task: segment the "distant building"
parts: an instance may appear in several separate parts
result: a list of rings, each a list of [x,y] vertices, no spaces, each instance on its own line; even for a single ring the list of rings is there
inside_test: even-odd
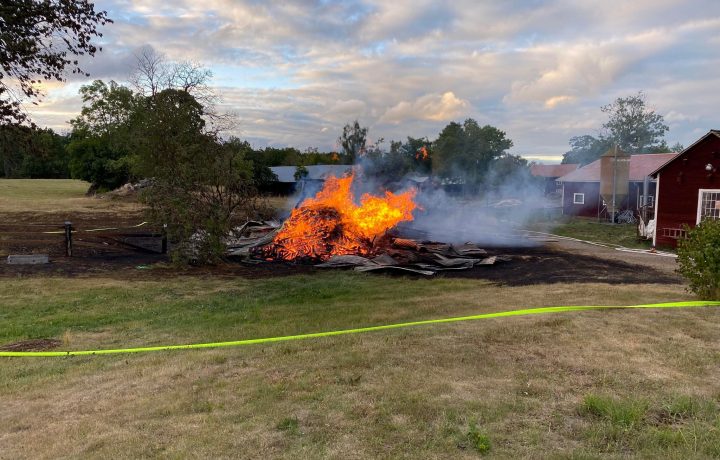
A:
[[[674,157],[660,165],[651,172],[657,183],[657,203],[655,209],[655,229],[653,240],[654,245],[663,245],[676,246],[678,239],[684,236],[684,224],[692,228],[704,219],[720,219],[720,130],[712,130],[697,141]]]
[[[297,166],[282,166],[270,167],[271,171],[278,177],[277,185],[272,189],[277,193],[283,193],[287,194],[292,193],[296,190],[303,189],[306,183],[322,183],[329,177],[342,177],[352,172],[352,165],[311,165],[304,168],[307,170],[307,175],[299,180],[294,177],[297,171]]]
[[[544,194],[547,195],[554,193],[560,194],[562,191],[562,185],[556,181],[559,178],[579,168],[580,164],[563,164],[553,165],[533,164],[530,171],[532,176],[546,179],[544,180]]]
[[[560,177],[558,181],[562,188],[562,200],[563,214],[590,217],[599,217],[606,211],[607,205],[601,197],[600,192],[601,170],[601,159],[596,161]],[[630,156],[628,193],[617,205],[618,210],[624,210],[629,209],[635,211],[639,210],[643,201],[643,184],[646,177],[651,175],[657,168],[676,157],[678,153],[664,153],[662,154],[639,154]],[[656,188],[655,180],[649,179],[648,204],[653,208]]]

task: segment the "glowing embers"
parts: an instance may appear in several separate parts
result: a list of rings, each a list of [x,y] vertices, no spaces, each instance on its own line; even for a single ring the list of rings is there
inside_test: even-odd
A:
[[[418,207],[414,201],[416,191],[412,189],[398,194],[386,191],[384,196],[362,195],[359,205],[354,202],[351,189],[354,175],[343,178],[328,178],[323,187],[315,196],[306,200],[293,211],[273,240],[263,251],[266,257],[287,260],[293,260],[305,258],[324,261],[335,255],[357,255],[368,256],[374,254],[375,243],[390,229],[401,222],[413,220],[412,212]]]

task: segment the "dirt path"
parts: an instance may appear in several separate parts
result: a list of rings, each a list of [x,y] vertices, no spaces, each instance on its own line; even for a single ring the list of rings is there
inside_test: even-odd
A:
[[[636,252],[628,252],[569,239],[559,239],[555,242],[547,243],[547,247],[560,251],[595,257],[612,261],[622,262],[634,265],[651,268],[665,273],[673,275],[677,267],[676,258],[672,257],[646,253]]]

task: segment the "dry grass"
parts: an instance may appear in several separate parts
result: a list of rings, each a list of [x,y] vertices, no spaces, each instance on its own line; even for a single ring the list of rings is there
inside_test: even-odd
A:
[[[611,458],[720,457],[719,381],[720,377],[720,309],[665,310],[599,311],[477,321],[251,347],[116,356],[49,359],[0,359],[0,458],[115,457],[362,458],[473,458],[483,453],[498,457]],[[681,285],[643,285],[565,284],[509,288],[472,280],[444,279],[422,280],[338,273],[263,280],[213,280],[188,278],[158,282],[46,278],[0,280],[0,344],[37,337],[58,338],[67,350],[224,340],[289,334],[538,306],[570,304],[627,304],[689,299]],[[118,212],[116,202],[83,197],[86,184],[74,181],[0,181],[0,211],[10,216],[26,212]],[[271,201],[277,208],[285,199]]]
[[[689,309],[668,311],[601,311],[479,321],[243,348],[93,358],[0,360],[0,393],[4,405],[0,415],[0,442],[4,456],[44,458],[63,456],[124,457],[431,458],[473,458],[479,454],[477,441],[490,440],[489,456],[574,458],[643,456],[710,457],[720,426],[718,411],[720,368],[720,309]],[[133,343],[173,342],[206,337],[227,339],[437,317],[522,307],[562,304],[620,304],[686,299],[682,286],[612,286],[595,284],[505,288],[470,280],[414,280],[333,274],[260,281],[217,281],[179,280],[170,284],[88,280],[20,280],[0,290],[0,329],[6,329],[22,308],[30,308],[40,325],[45,318],[61,324],[74,348]],[[103,310],[113,319],[74,329],[67,324]],[[623,417],[625,407],[644,409]],[[247,315],[229,316],[230,307]],[[662,414],[681,414],[670,420]],[[178,317],[166,314],[178,308]]]
[[[53,212],[83,212],[110,211],[118,213],[125,211],[138,211],[141,207],[136,203],[123,200],[104,199],[84,196],[88,189],[89,184],[83,181],[66,179],[0,179],[0,213],[36,212],[40,213]]]

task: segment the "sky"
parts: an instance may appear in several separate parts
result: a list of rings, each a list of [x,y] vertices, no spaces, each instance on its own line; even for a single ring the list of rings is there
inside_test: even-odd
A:
[[[663,116],[670,129],[665,140],[689,145],[711,129],[720,129],[720,0],[487,1],[461,0],[446,2],[419,0],[270,1],[218,0],[96,0],[96,9],[105,10],[114,22],[102,28],[102,52],[82,63],[91,76],[85,80],[70,76],[66,82],[49,84],[43,101],[29,111],[38,125],[68,131],[67,121],[78,114],[82,104],[77,90],[94,79],[127,81],[139,50],[148,45],[175,61],[190,60],[213,71],[212,86],[221,98],[220,109],[237,115],[237,126],[231,133],[258,147],[273,146],[318,147],[322,152],[336,148],[343,125],[356,119],[369,128],[369,139],[404,140],[407,136],[435,138],[447,123],[472,118],[505,131],[514,144],[510,152],[539,162],[559,162],[571,136],[596,134],[607,117],[599,108],[615,99],[645,91],[650,108]]]

